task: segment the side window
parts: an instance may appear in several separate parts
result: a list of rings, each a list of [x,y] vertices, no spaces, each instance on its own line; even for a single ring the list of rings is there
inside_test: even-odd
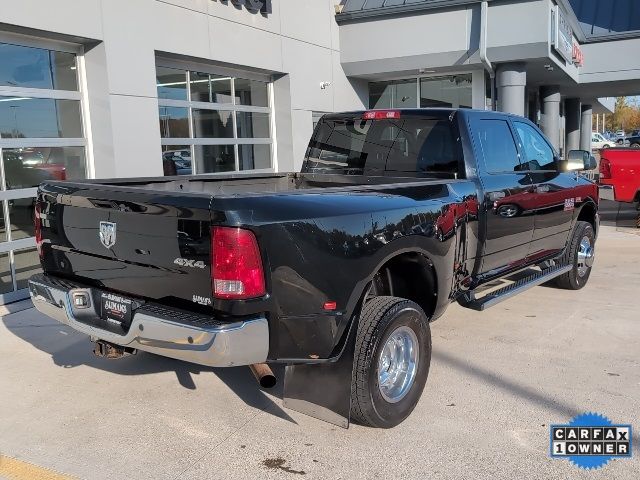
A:
[[[497,173],[512,172],[521,170],[517,149],[510,129],[506,120],[480,120],[477,124],[476,129],[483,155],[486,167],[489,173]]]
[[[522,162],[525,170],[551,170],[555,169],[555,156],[553,150],[538,131],[526,123],[515,121],[513,123],[520,140],[521,148],[525,156]]]

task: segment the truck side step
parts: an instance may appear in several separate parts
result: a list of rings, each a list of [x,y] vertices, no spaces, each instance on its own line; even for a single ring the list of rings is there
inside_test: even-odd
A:
[[[497,290],[491,292],[480,298],[476,298],[473,291],[466,294],[457,301],[463,307],[479,311],[482,311],[514,296],[528,289],[547,282],[552,279],[571,271],[574,265],[555,265],[518,280],[511,284]]]

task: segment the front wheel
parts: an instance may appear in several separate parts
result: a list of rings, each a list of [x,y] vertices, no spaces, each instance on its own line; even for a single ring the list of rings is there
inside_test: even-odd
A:
[[[640,143],[632,143],[631,146],[631,148],[638,149],[640,149]]]
[[[604,144],[602,147],[602,149],[608,149],[610,146],[608,144]]]
[[[556,278],[556,285],[561,288],[573,290],[579,290],[585,286],[589,278],[595,257],[595,234],[592,226],[588,222],[578,221],[569,242],[564,258],[565,263],[573,265],[572,270]]]
[[[431,337],[428,319],[421,307],[412,301],[396,297],[379,296],[368,300],[362,310],[357,333],[351,393],[351,416],[353,420],[364,425],[381,428],[390,428],[396,426],[409,416],[419,400],[427,379],[431,360]]]

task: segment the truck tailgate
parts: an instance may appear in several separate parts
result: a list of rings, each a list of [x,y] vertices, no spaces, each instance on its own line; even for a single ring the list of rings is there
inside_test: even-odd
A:
[[[209,195],[157,192],[127,187],[81,184],[53,184],[42,184],[38,197],[38,207],[41,217],[45,272],[68,277],[95,286],[124,293],[128,295],[171,303],[175,306],[211,305]]]

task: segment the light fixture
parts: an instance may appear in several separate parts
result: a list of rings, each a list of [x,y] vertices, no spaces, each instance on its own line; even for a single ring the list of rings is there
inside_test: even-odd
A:
[[[434,70],[419,69],[418,72],[419,74],[432,73],[436,73],[436,71]]]

